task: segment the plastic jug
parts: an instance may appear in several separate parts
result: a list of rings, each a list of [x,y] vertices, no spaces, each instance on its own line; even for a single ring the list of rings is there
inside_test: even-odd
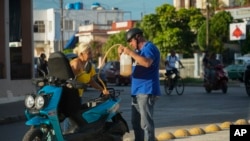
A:
[[[120,57],[120,75],[125,76],[130,76],[132,72],[132,60],[131,56],[127,55],[123,53],[122,53]]]

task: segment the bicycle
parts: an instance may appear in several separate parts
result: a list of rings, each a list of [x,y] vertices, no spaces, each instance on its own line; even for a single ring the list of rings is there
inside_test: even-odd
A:
[[[164,85],[165,93],[168,95],[170,95],[174,89],[175,89],[175,90],[178,95],[182,95],[184,91],[184,87],[185,87],[183,80],[179,73],[178,74],[177,76],[172,70],[170,73],[170,74],[165,73]],[[172,90],[171,88],[172,85]],[[180,67],[179,69],[181,69]]]

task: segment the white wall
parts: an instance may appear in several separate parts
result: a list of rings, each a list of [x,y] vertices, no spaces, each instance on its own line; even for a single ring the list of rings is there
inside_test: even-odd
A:
[[[124,12],[117,10],[91,10],[85,9],[83,10],[64,10],[64,20],[73,20],[74,22],[74,29],[70,31],[64,31],[64,38],[65,40],[69,40],[73,34],[77,31],[79,26],[84,24],[85,21],[89,21],[90,24],[107,24],[107,21],[123,21]],[[46,30],[45,33],[35,33],[34,39],[35,41],[40,40],[44,40],[46,39],[50,41],[57,41],[61,39],[60,35],[61,33],[60,21],[61,19],[60,10],[56,9],[47,9],[43,10],[34,10],[33,13],[33,17],[34,15],[33,21],[42,20],[45,22],[45,26]],[[49,32],[49,21],[52,21],[52,32]]]
[[[47,54],[48,54],[55,51],[60,51],[59,47],[61,46],[61,10],[57,9],[45,9],[41,10],[33,10],[33,23],[36,21],[44,21],[45,27],[45,33],[34,33],[34,48],[38,47],[36,43],[44,43],[44,48],[46,47],[48,48],[43,50],[48,50],[51,51],[46,53]],[[71,30],[64,30],[64,44],[73,36],[80,26],[85,24],[85,21],[89,21],[89,24],[96,24],[107,25],[107,21],[123,21],[124,16],[124,12],[119,10],[92,10],[88,9],[78,10],[68,10],[64,9],[63,14],[64,12],[64,20],[72,20],[73,22],[73,29]],[[80,41],[89,41],[93,39],[93,37],[91,36],[85,36],[86,38],[81,37]]]

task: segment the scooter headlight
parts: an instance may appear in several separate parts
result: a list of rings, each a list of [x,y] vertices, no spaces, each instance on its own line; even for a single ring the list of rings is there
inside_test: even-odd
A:
[[[28,95],[27,97],[26,95],[25,102],[25,106],[26,108],[30,108],[34,107],[35,101],[34,96],[30,95]]]
[[[37,97],[36,95],[35,102],[35,107],[36,109],[40,109],[43,108],[44,104],[45,106],[45,100],[43,96],[39,95]]]

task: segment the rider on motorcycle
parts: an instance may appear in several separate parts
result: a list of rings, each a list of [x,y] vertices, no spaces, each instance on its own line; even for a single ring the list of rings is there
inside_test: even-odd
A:
[[[209,53],[207,52],[205,52],[205,54],[202,60],[203,71],[204,81],[205,83],[206,79],[205,79],[207,76],[209,71],[208,66],[209,57]]]
[[[221,64],[221,61],[217,59],[216,60],[216,55],[215,53],[211,53],[210,57],[209,58],[207,66],[208,68],[208,79],[210,83],[214,83],[216,80],[216,69],[215,67],[220,64]]]

